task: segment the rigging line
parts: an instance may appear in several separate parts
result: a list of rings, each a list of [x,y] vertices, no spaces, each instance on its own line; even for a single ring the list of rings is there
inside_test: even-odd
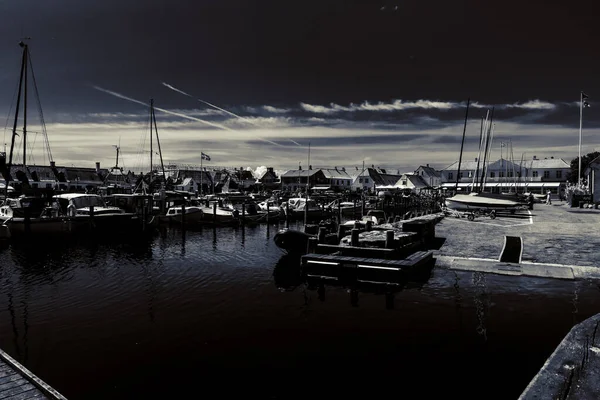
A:
[[[32,62],[31,56],[28,47],[27,50],[29,63],[29,67],[31,71],[31,75],[35,93],[36,102],[38,109],[42,130],[44,136],[47,153],[50,161],[54,160],[53,159],[46,129],[46,126],[43,114],[37,83],[34,72]]]
[[[4,130],[4,147],[5,147],[7,143],[6,138],[8,128],[10,120],[10,115],[14,114],[13,113],[13,107],[15,102],[15,98],[17,95],[19,85],[17,82],[14,89],[13,96],[10,107],[9,108],[8,113],[6,117],[6,122]],[[17,106],[18,108],[18,103]]]

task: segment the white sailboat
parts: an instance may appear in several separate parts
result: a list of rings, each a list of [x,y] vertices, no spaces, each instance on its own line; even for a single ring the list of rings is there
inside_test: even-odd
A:
[[[488,212],[500,210],[508,210],[513,211],[524,206],[516,199],[507,198],[507,196],[483,192],[483,188],[487,172],[486,159],[489,159],[490,145],[490,139],[492,132],[493,108],[490,121],[486,124],[487,130],[486,137],[480,141],[480,153],[482,145],[484,156],[481,179],[478,185],[474,185],[474,191],[468,194],[456,194],[453,196],[445,199],[445,205],[447,209],[460,212]],[[468,100],[462,141],[457,176],[457,186],[460,179],[460,166],[462,159],[462,155],[468,117],[469,102]],[[477,176],[480,171],[476,171]]]

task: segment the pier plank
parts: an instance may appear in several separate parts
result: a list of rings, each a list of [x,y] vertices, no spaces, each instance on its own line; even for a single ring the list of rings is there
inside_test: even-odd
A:
[[[0,400],[16,400],[37,399],[60,400],[67,400],[64,396],[48,385],[11,357],[5,352],[0,349]]]

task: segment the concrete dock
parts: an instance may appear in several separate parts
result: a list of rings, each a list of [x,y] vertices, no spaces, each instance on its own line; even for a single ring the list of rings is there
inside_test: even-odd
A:
[[[5,400],[47,399],[50,400],[66,400],[66,398],[35,375],[3,351],[0,349],[0,399]]]
[[[600,313],[574,326],[521,395],[518,400],[555,399],[598,399],[600,395],[600,381],[598,377],[600,373]]]
[[[436,266],[449,269],[468,270],[509,275],[520,275],[567,279],[600,279],[600,258],[597,251],[600,246],[600,210],[589,209],[569,208],[567,204],[558,202],[551,205],[535,204],[533,211],[524,210],[514,214],[499,214],[497,218],[480,217],[471,222],[465,218],[446,217],[436,227],[436,237],[445,239],[441,247],[434,252],[436,259]],[[499,256],[503,248],[504,236],[520,236],[524,245],[520,264],[499,263]]]

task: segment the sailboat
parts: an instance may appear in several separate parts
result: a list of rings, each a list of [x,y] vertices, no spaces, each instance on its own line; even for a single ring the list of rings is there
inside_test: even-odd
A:
[[[480,153],[483,148],[484,156],[481,175],[481,179],[474,184],[473,191],[468,194],[456,194],[453,196],[445,199],[445,205],[447,209],[460,212],[487,212],[501,210],[506,210],[513,211],[524,206],[522,203],[507,196],[483,192],[487,170],[486,162],[489,158],[491,138],[492,133],[493,109],[492,108],[491,120],[486,125],[486,133],[484,138],[483,133],[483,123],[482,126],[482,134],[480,142]],[[464,145],[470,100],[468,100],[467,104],[459,162],[458,166],[456,188],[460,179],[460,170]],[[479,170],[476,170],[476,176],[479,177]]]
[[[22,41],[18,44],[23,50],[18,93],[9,157],[7,164],[3,172],[5,180],[5,202],[0,208],[0,220],[3,226],[2,230],[6,232],[6,226],[10,232],[10,236],[14,237],[24,233],[43,233],[54,234],[64,232],[70,232],[72,228],[71,219],[61,214],[57,202],[48,205],[46,198],[39,196],[25,195],[15,198],[9,198],[9,182],[12,181],[13,157],[15,150],[15,139],[21,132],[23,147],[23,164],[22,169],[16,170],[15,175],[21,181],[21,189],[27,189],[28,185],[26,176],[27,166],[26,152],[27,146],[27,130],[28,76],[30,71],[33,78],[36,96],[37,90],[30,59],[28,44]],[[23,115],[23,131],[17,132],[19,116],[22,107]]]

